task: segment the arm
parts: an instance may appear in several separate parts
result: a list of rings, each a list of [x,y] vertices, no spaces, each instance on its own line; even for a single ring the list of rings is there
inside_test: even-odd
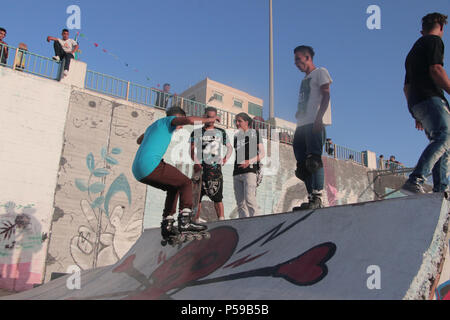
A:
[[[195,142],[191,142],[190,154],[191,158],[194,162],[194,172],[197,172],[202,169],[202,166],[200,161],[197,157],[195,150],[196,149],[195,144]]]
[[[72,52],[72,54],[75,54],[79,48],[79,44],[78,46],[77,44]]]
[[[137,144],[140,145],[142,144],[140,143],[142,143],[144,138],[144,134],[142,134],[137,140]]]
[[[232,155],[233,151],[233,145],[232,147],[231,143],[227,143],[226,145],[227,151],[226,155],[222,162],[222,165],[225,165],[228,161]]]
[[[450,80],[445,70],[442,65],[438,64],[434,64],[436,65],[431,65],[429,69],[430,73],[431,76],[436,85],[444,90],[449,94],[450,94]]]
[[[193,117],[178,117],[174,119],[171,121],[172,126],[177,126],[192,125],[200,123],[202,124],[211,123],[220,122],[220,118],[218,117],[213,118]]]
[[[320,89],[321,90],[322,98],[321,104],[314,124],[313,131],[317,133],[318,132],[322,130],[323,126],[323,117],[328,108],[330,100],[330,84],[328,83],[329,84],[322,85]]]
[[[53,41],[57,41],[59,39],[51,36],[48,36],[47,38],[47,42]]]

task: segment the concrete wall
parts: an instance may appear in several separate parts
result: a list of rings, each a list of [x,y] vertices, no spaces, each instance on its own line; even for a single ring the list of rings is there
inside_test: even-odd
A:
[[[18,291],[28,289],[41,282],[46,259],[46,253],[53,206],[54,195],[57,182],[57,169],[59,163],[70,94],[70,87],[56,82],[0,67],[0,165],[0,288]]]
[[[334,206],[376,200],[378,195],[382,195],[399,187],[405,182],[405,177],[397,176],[388,176],[377,179],[374,185],[373,180],[373,175],[369,174],[371,170],[350,160],[344,161],[331,158],[323,157],[325,169],[325,179],[326,191],[324,195],[324,206]],[[257,197],[260,208],[260,215],[289,212],[294,207],[307,200],[307,192],[303,183],[295,176],[296,162],[291,145],[280,143],[272,143],[271,147],[273,152],[264,159],[264,174],[263,183],[257,188]],[[176,132],[165,157],[166,162],[178,167],[187,176],[192,176],[192,165],[189,156],[189,146],[186,142],[193,129],[186,127]],[[145,215],[145,228],[159,227],[164,204],[165,193],[152,187],[148,187]],[[237,209],[232,178],[234,159],[234,155],[223,168],[224,184],[223,199],[226,219],[232,219],[237,218]],[[213,204],[208,198],[204,196],[201,217],[208,221],[216,221],[217,219]],[[394,198],[404,195],[399,191],[388,198]],[[234,130],[227,130],[229,137],[233,138]],[[265,149],[268,150],[268,145],[265,139]]]
[[[64,143],[60,163],[58,183],[55,195],[52,235],[47,258],[46,282],[53,272],[66,272],[67,266],[76,265],[83,270],[109,265],[118,261],[129,249],[142,233],[146,188],[135,180],[131,171],[133,159],[138,147],[136,140],[154,119],[154,111],[146,107],[136,105],[125,101],[108,98],[78,89],[72,91],[64,136]]]

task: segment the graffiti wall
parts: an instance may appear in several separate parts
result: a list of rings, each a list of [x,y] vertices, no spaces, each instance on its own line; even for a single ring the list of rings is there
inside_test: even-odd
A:
[[[64,136],[64,143],[60,163],[58,182],[55,195],[55,207],[52,224],[52,235],[47,257],[46,282],[53,272],[66,272],[67,266],[76,265],[83,270],[114,264],[122,257],[137,240],[142,233],[146,188],[135,180],[131,171],[132,161],[138,147],[136,140],[154,118],[154,112],[148,108],[120,104],[110,99],[104,99],[98,96],[76,90],[72,92]]]
[[[44,273],[46,252],[57,175],[56,174],[58,166],[70,94],[70,87],[55,82],[0,67],[1,84],[0,89],[0,175],[1,179],[0,190],[0,288],[12,291],[19,291],[31,288],[36,284],[40,284]]]
[[[370,169],[350,160],[346,161],[323,157],[325,172],[324,206],[330,206],[343,205],[376,200],[378,195],[383,195],[402,186],[406,179],[404,176],[388,175],[375,179]],[[263,160],[264,170],[264,175],[262,183],[257,190],[257,197],[260,215],[290,212],[296,206],[307,200],[307,193],[305,185],[295,176],[296,164],[292,146],[280,143],[271,145],[271,153]],[[190,152],[188,143],[192,128],[188,127],[175,133],[171,144],[166,154],[165,161],[177,167],[188,176],[192,176],[193,167],[188,156]],[[159,227],[164,204],[165,193],[152,187],[148,187],[145,216],[145,228]],[[224,185],[223,190],[223,200],[226,219],[234,219],[238,217],[233,182],[233,173],[234,155],[223,168]],[[201,217],[207,221],[216,221],[217,217],[213,203],[205,196],[202,202],[202,210]],[[233,137],[233,130],[227,130],[228,136]],[[267,151],[268,143],[265,139],[264,144]],[[403,196],[400,191],[393,196]]]

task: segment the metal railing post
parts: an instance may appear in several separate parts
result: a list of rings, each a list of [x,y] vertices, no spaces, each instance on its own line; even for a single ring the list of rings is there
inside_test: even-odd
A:
[[[15,55],[14,57],[12,69],[15,70],[16,70],[16,63],[15,63],[19,52],[19,48],[16,48]]]
[[[127,85],[126,99],[128,102],[129,98],[130,86],[130,80],[129,82],[128,80]]]

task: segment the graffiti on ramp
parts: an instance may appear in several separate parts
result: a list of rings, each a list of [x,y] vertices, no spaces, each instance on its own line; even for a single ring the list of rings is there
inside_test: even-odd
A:
[[[113,269],[112,273],[124,274],[137,281],[138,285],[135,290],[118,292],[92,297],[87,297],[82,299],[97,299],[116,298],[136,300],[157,299],[170,299],[177,293],[189,287],[197,286],[255,277],[268,277],[281,278],[296,286],[311,286],[323,280],[328,274],[327,262],[335,255],[336,247],[334,243],[328,242],[317,245],[293,258],[279,264],[241,272],[234,273],[223,276],[204,279],[221,268],[236,267],[259,258],[268,252],[250,259],[244,258],[224,266],[234,254],[239,242],[238,232],[233,227],[225,226],[211,230],[211,239],[206,239],[189,243],[170,258],[162,261],[161,265],[148,276],[136,268],[135,264],[136,254],[131,254],[118,266]]]

